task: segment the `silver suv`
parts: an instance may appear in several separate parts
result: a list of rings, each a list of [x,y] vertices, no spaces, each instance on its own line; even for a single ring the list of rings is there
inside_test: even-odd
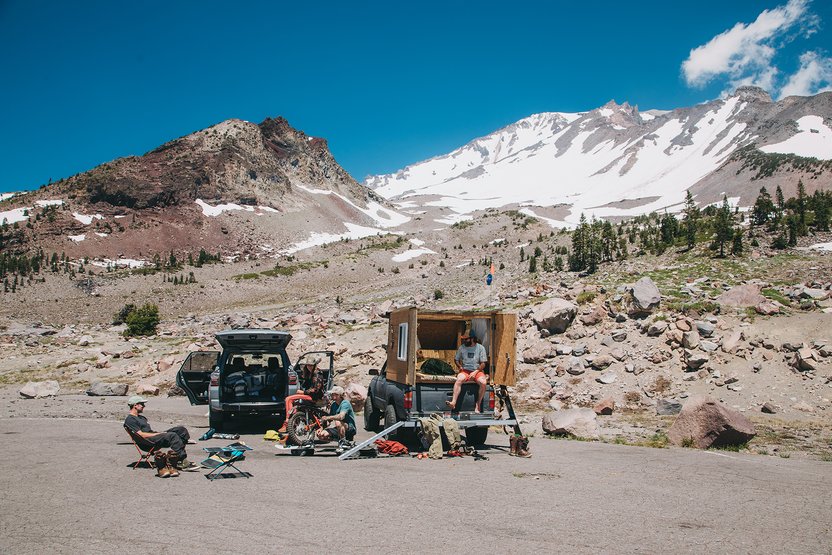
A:
[[[176,382],[185,392],[192,405],[209,405],[209,426],[219,431],[234,418],[244,416],[277,416],[276,426],[280,426],[285,419],[285,398],[298,390],[298,375],[294,367],[314,363],[318,369],[332,374],[333,351],[319,351],[304,353],[293,367],[285,350],[292,337],[288,332],[258,329],[223,330],[215,335],[223,351],[199,351],[188,354],[177,375]]]

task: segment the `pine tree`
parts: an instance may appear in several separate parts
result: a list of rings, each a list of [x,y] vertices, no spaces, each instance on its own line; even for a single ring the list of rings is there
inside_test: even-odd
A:
[[[761,187],[760,191],[752,210],[751,220],[753,225],[761,226],[768,222],[771,215],[775,210],[775,206],[770,196],[765,187]]]
[[[696,242],[696,236],[699,220],[701,216],[697,206],[689,189],[686,194],[684,213],[684,222],[685,234],[687,241],[688,250],[692,249]],[[630,243],[635,243],[631,239]]]
[[[812,207],[814,214],[814,225],[817,230],[822,231],[829,231],[830,209],[830,194],[819,190],[816,190],[812,198]]]
[[[725,257],[725,246],[727,242],[731,240],[733,233],[733,222],[729,203],[726,196],[724,196],[722,206],[717,212],[714,219],[714,242],[712,245],[713,250],[719,248],[719,257]]]
[[[585,216],[582,212],[577,228],[573,231],[572,240],[572,253],[569,259],[569,266],[571,271],[582,271],[586,266],[587,237],[589,233],[589,228]]]
[[[743,244],[743,233],[741,229],[736,229],[733,234],[732,245],[732,255],[737,256],[742,255],[744,249]]]
[[[798,217],[798,225],[799,223],[798,231],[799,235],[803,236],[807,234],[806,217],[806,201],[807,195],[802,180],[799,180],[798,185],[798,189],[796,201],[796,209]]]
[[[529,260],[529,273],[535,273],[537,270],[537,258],[535,257],[530,257]]]

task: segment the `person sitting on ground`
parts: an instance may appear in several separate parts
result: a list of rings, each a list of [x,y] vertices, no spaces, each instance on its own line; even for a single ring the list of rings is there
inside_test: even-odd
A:
[[[455,411],[463,382],[476,382],[479,386],[475,408],[475,413],[480,413],[480,405],[485,393],[487,382],[487,377],[484,371],[487,359],[487,355],[484,346],[476,342],[476,334],[471,331],[462,336],[463,343],[458,349],[454,359],[458,372],[453,388],[452,400],[446,403]]]
[[[339,448],[344,449],[351,445],[350,441],[354,438],[356,431],[355,418],[355,414],[351,404],[346,398],[344,389],[339,386],[334,386],[327,393],[332,402],[330,409],[330,415],[322,418],[322,422],[332,422],[333,426],[329,428],[316,430],[316,436],[319,440],[328,441],[338,440],[339,444]]]
[[[124,426],[128,428],[147,443],[160,448],[168,447],[174,452],[175,468],[182,470],[193,470],[198,469],[197,465],[187,459],[185,447],[190,437],[188,430],[182,426],[176,426],[169,429],[165,432],[154,432],[146,419],[142,414],[147,400],[141,396],[133,395],[128,399],[129,413],[124,422]]]

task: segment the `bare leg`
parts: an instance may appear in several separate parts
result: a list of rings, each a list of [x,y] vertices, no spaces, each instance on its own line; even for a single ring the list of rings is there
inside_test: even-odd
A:
[[[483,399],[486,388],[486,384],[482,381],[478,381],[478,395],[475,407],[475,413],[481,413],[480,406]]]
[[[461,385],[464,380],[463,374],[459,374],[455,382],[453,387],[453,391],[452,400],[446,403],[451,407],[452,411],[456,409],[456,405],[459,395],[461,391]]]

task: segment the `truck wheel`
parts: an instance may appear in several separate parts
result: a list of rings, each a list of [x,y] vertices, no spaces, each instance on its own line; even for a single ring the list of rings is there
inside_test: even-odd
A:
[[[384,417],[384,429],[388,428],[396,424],[398,421],[395,410],[395,406],[390,402],[387,406],[385,410]],[[386,439],[398,440],[400,429],[393,432],[388,435]]]
[[[221,432],[223,428],[223,415],[220,411],[209,410],[209,427],[214,429],[217,432]]]
[[[487,437],[488,432],[488,428],[483,426],[484,427],[470,427],[465,430],[466,442],[468,445],[477,446],[484,444]]]
[[[369,393],[365,399],[364,408],[364,428],[366,431],[377,432],[381,431],[379,427],[380,415],[373,406],[370,394]]]

